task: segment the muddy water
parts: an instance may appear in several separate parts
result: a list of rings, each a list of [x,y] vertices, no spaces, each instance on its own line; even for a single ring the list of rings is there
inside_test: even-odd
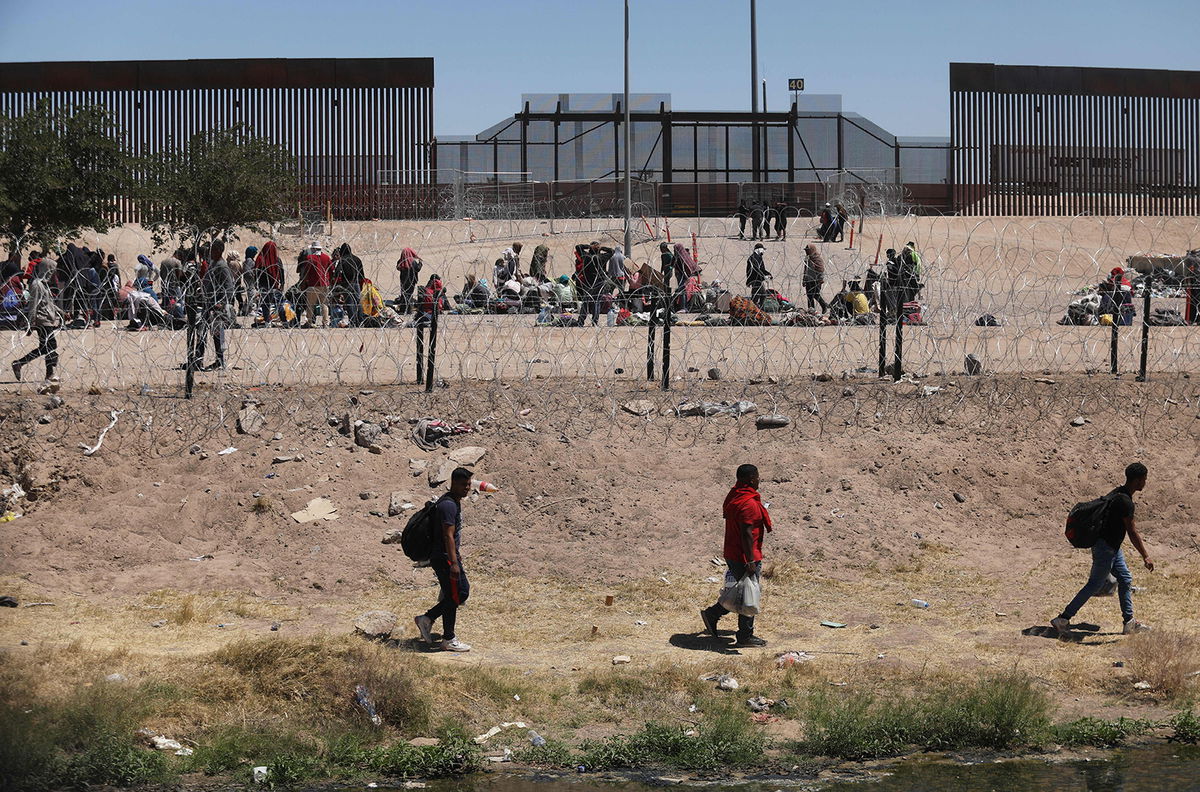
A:
[[[1104,760],[1052,762],[1033,760],[1015,760],[970,764],[923,760],[905,760],[881,774],[864,774],[859,780],[818,782],[777,779],[729,786],[704,784],[705,790],[736,790],[740,792],[774,792],[778,790],[810,790],[822,792],[1200,792],[1200,747],[1166,745],[1115,752]],[[665,783],[604,782],[584,777],[554,780],[542,780],[505,776],[490,776],[428,785],[430,792],[642,792],[661,791]]]

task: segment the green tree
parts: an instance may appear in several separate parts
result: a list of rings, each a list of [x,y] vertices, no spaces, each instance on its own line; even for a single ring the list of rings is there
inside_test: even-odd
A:
[[[202,131],[192,136],[182,147],[164,151],[145,162],[146,177],[141,196],[146,225],[157,248],[162,249],[176,241],[183,247],[192,247],[203,236],[237,239],[237,230],[244,229],[265,233],[263,225],[291,217],[298,185],[298,174],[295,156],[285,147],[252,135],[243,124],[228,129]]]
[[[0,241],[25,247],[50,247],[62,239],[77,236],[86,228],[102,233],[115,224],[119,196],[131,189],[132,162],[124,141],[125,135],[105,109],[98,106],[61,107],[53,110],[48,100],[43,100],[21,116],[0,118]]]

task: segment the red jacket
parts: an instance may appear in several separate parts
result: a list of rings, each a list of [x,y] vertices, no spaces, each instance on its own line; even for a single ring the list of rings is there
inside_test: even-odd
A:
[[[329,255],[322,252],[316,255],[310,254],[307,260],[307,265],[305,269],[305,288],[330,287],[332,280],[332,261]]]
[[[726,496],[723,507],[725,526],[724,559],[747,563],[763,560],[762,547],[764,533],[773,530],[768,510],[762,505],[760,493],[754,488],[740,483],[734,486]],[[753,545],[751,558],[745,558],[742,537],[742,527],[748,523],[751,527]]]

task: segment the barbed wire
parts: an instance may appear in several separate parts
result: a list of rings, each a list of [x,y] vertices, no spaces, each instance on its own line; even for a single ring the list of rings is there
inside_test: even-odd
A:
[[[997,416],[1019,414],[1031,431],[1062,432],[1077,415],[1096,423],[1150,426],[1170,415],[1179,432],[1195,435],[1200,347],[1194,326],[1152,326],[1147,347],[1148,384],[1132,382],[1139,365],[1143,279],[1131,272],[1132,324],[1116,328],[1119,377],[1109,373],[1113,330],[1105,324],[1097,289],[1115,267],[1160,265],[1152,287],[1156,322],[1184,316],[1181,257],[1200,246],[1200,219],[1173,217],[976,218],[903,215],[854,217],[841,242],[820,242],[815,218],[792,218],[783,237],[764,240],[770,326],[738,326],[730,322],[729,297],[749,295],[745,264],[755,242],[740,238],[737,218],[636,218],[640,229],[626,261],[629,277],[660,269],[660,243],[682,244],[700,269],[671,330],[670,390],[662,390],[662,327],[656,328],[654,378],[647,377],[648,306],[621,298],[603,306],[598,327],[573,327],[580,297],[570,292],[577,244],[619,245],[624,233],[621,218],[606,214],[554,218],[505,217],[428,221],[322,222],[315,237],[276,232],[292,314],[301,313],[303,294],[295,291],[297,254],[316,240],[329,252],[348,243],[387,305],[364,326],[306,329],[253,322],[261,306],[254,284],[243,282],[235,324],[227,332],[226,369],[197,374],[197,399],[183,400],[187,334],[178,321],[127,332],[126,305],[102,305],[99,326],[58,332],[61,390],[72,397],[73,420],[53,423],[63,442],[91,445],[115,409],[137,433],[114,433],[113,445],[140,438],[157,453],[174,454],[229,434],[244,399],[256,400],[264,414],[307,420],[350,413],[409,432],[400,421],[428,415],[452,422],[494,420],[571,440],[597,431],[641,432],[685,442],[747,430],[763,415],[783,415],[791,422],[780,430],[805,437],[877,431],[882,423],[920,428],[947,421],[981,434],[1011,425]],[[515,268],[528,274],[535,249],[546,246],[544,277],[553,284],[565,276],[565,300],[541,283],[517,287],[525,294],[439,317],[434,394],[415,387],[418,331],[395,264],[410,247],[424,263],[413,295],[436,272],[457,311],[468,275],[486,281],[494,297],[496,262],[519,241],[523,246]],[[886,279],[886,249],[901,251],[910,240],[922,258],[919,285],[903,326],[903,380],[880,379],[880,315],[875,294],[862,293],[874,310],[855,315],[853,283],[864,286],[872,269]],[[130,281],[139,254],[162,264],[143,229],[129,225],[77,243],[116,255],[123,283]],[[807,247],[824,257],[823,300],[841,300],[842,321],[829,324],[829,313],[805,309]],[[4,386],[19,396],[9,418],[32,422],[47,410],[35,361],[25,366],[26,382]],[[18,328],[0,335],[0,347],[11,361],[32,346]],[[334,308],[334,324],[357,324],[357,312]],[[887,326],[885,365],[893,364],[895,327]],[[362,390],[374,390],[368,411],[349,403]],[[245,235],[235,247],[262,246],[268,240]],[[90,304],[63,306],[77,318],[86,318]]]

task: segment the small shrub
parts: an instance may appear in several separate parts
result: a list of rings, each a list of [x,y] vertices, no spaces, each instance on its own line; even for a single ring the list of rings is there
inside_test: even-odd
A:
[[[60,771],[59,783],[69,786],[83,786],[100,784],[123,787],[142,785],[165,780],[169,775],[166,757],[162,754],[136,745],[131,736],[108,733],[96,733],[83,750],[70,756]]]
[[[267,782],[272,787],[289,787],[301,782],[316,778],[324,775],[327,769],[324,760],[318,755],[313,752],[294,752],[290,751],[276,755],[267,765]]]
[[[573,768],[581,763],[572,750],[570,746],[560,741],[548,739],[543,746],[530,746],[514,751],[513,758],[516,762],[536,767],[561,769],[566,768]]]
[[[251,508],[252,511],[257,514],[264,514],[270,512],[272,509],[272,500],[267,496],[258,496],[253,502]]]
[[[1191,709],[1180,712],[1170,719],[1169,724],[1174,730],[1170,740],[1175,741],[1195,744],[1200,742],[1200,718]]]
[[[277,756],[290,753],[299,754],[309,749],[296,737],[265,728],[229,727],[201,736],[194,753],[187,763],[187,769],[211,775],[231,773],[244,766],[257,765],[269,765]]]
[[[1115,747],[1123,745],[1129,737],[1144,734],[1152,728],[1154,724],[1147,720],[1120,718],[1115,721],[1107,721],[1091,717],[1086,717],[1052,727],[1054,736],[1063,745],[1074,746]]]
[[[1185,697],[1200,685],[1200,677],[1192,676],[1193,672],[1200,670],[1200,640],[1190,634],[1178,631],[1164,630],[1137,634],[1129,643],[1131,654],[1129,665],[1131,672],[1137,679],[1149,682],[1153,690],[1170,699]]]
[[[715,710],[698,727],[694,736],[689,736],[683,727],[649,723],[633,735],[620,735],[601,740],[584,742],[578,762],[590,770],[633,769],[661,765],[691,770],[708,770],[744,767],[755,763],[761,756],[765,743],[762,734],[750,724],[744,712],[730,706]]]

